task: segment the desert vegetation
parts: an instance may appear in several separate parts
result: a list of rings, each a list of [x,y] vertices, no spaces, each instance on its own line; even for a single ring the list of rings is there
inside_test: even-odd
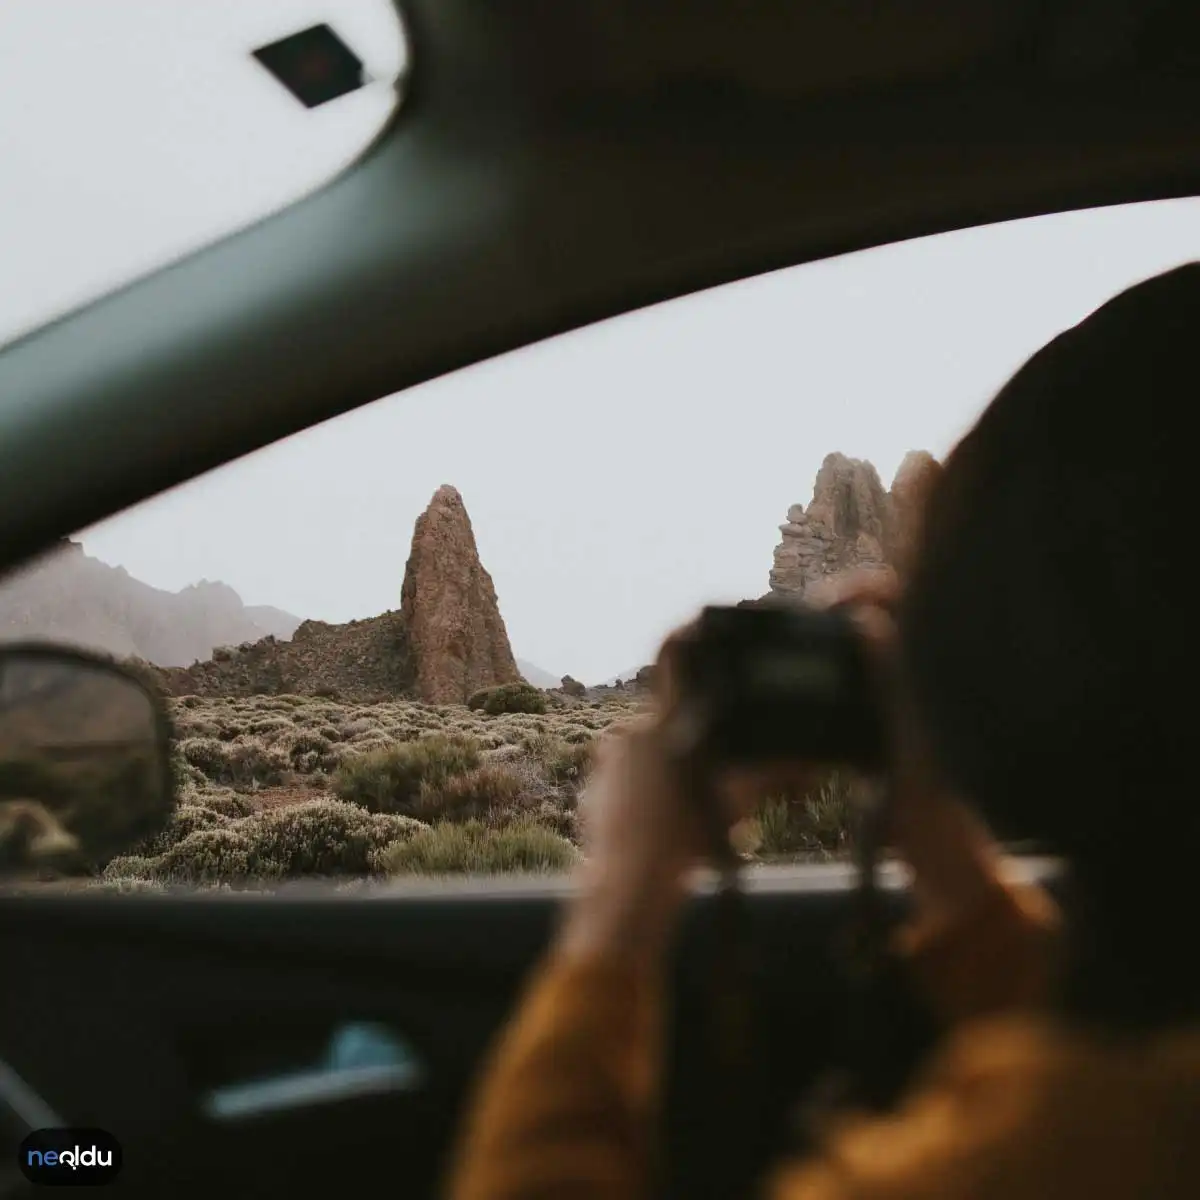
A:
[[[539,693],[535,705],[524,686],[496,689],[472,705],[437,706],[399,700],[357,705],[315,696],[182,697],[171,700],[178,804],[168,828],[106,865],[93,886],[116,891],[158,890],[174,884],[228,888],[269,888],[282,881],[316,877],[345,882],[394,876],[559,872],[580,860],[581,833],[578,802],[590,769],[595,739],[636,710],[630,694],[582,702]],[[846,851],[847,790],[835,777],[810,796],[773,798],[742,832],[741,842],[749,858],[826,858]]]

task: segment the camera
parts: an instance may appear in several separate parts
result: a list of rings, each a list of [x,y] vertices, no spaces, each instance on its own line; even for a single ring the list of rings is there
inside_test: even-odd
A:
[[[738,766],[795,761],[876,771],[884,766],[886,756],[884,716],[878,681],[860,634],[845,611],[780,604],[776,606],[709,606],[702,611],[694,635],[681,648],[677,671],[682,692],[681,718],[687,744],[715,765]]]

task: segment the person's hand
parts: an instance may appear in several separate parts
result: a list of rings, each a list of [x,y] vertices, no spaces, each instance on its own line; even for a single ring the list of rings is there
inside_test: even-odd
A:
[[[677,657],[694,628],[689,624],[665,642],[654,671],[654,697],[649,713],[604,737],[583,802],[586,859],[580,894],[571,909],[561,939],[570,954],[618,953],[648,959],[660,954],[686,891],[689,872],[705,855],[704,831],[666,746],[664,731],[679,702]],[[891,571],[870,570],[842,578],[826,593],[826,602],[845,609],[859,630],[878,669],[895,748],[889,841],[912,868],[918,905],[937,919],[969,906],[994,881],[997,852],[985,827],[944,785],[902,687],[893,687],[897,637],[894,614],[901,590]],[[730,829],[773,793],[803,790],[819,778],[814,765],[796,761],[712,781]]]
[[[652,702],[646,715],[610,731],[601,741],[595,766],[580,806],[584,823],[586,864],[580,876],[581,890],[569,913],[562,940],[569,954],[617,953],[648,959],[661,951],[686,892],[689,874],[706,856],[705,830],[666,744],[665,732],[680,703],[677,658],[695,628],[691,623],[672,634],[663,645],[654,668]],[[731,773],[712,781],[718,806],[729,829],[751,814],[766,794],[806,782],[812,772],[801,764],[785,764],[760,771]]]
[[[581,877],[581,892],[570,909],[561,940],[568,954],[615,954],[647,961],[657,955],[669,934],[675,914],[685,894],[688,873],[702,854],[701,832],[665,743],[664,730],[679,700],[674,666],[680,645],[693,634],[690,624],[667,638],[655,664],[652,702],[644,716],[607,731],[600,741],[593,770],[581,801],[586,857]]]

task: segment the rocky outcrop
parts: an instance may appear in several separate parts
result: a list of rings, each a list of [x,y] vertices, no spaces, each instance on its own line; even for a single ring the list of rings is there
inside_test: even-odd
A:
[[[54,640],[122,657],[136,657],[161,666],[183,666],[209,657],[216,647],[258,640],[268,635],[289,637],[301,621],[277,609],[246,607],[237,593],[225,584],[203,581],[175,593],[155,588],[85,553],[81,544],[64,538],[50,553],[0,582],[0,640]]]
[[[500,612],[493,582],[480,560],[471,522],[459,491],[446,484],[438,489],[425,512],[417,519],[402,589],[401,611],[415,668],[415,698],[432,704],[463,703],[479,689],[521,680]]]
[[[641,701],[647,698],[653,685],[653,666],[645,666],[629,673],[629,678],[617,678],[607,683],[589,687],[569,676],[564,676],[560,687],[547,690],[554,701],[568,704],[575,702],[595,703],[607,700]]]
[[[904,460],[889,491],[885,490],[872,464],[837,453],[827,455],[818,473],[811,502],[807,509],[797,503],[790,508],[770,574],[770,597],[820,602],[836,580],[849,571],[861,569],[906,568],[918,530],[920,509],[939,468],[936,459],[924,452],[911,452]]]
[[[411,695],[414,674],[403,621],[399,612],[392,611],[373,618],[337,625],[316,621],[304,621],[287,642],[270,636],[256,642],[218,648],[211,659],[186,668],[160,669],[161,685],[171,694],[237,696],[260,694],[324,695],[354,703],[370,703]]]
[[[587,692],[586,686],[581,682],[568,675],[564,675],[561,681],[561,689],[566,695],[578,698],[584,697]]]

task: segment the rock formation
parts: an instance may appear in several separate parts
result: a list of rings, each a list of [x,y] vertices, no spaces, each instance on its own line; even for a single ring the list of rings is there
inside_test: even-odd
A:
[[[834,581],[850,570],[894,567],[902,571],[906,565],[919,527],[920,508],[940,467],[926,452],[909,452],[898,471],[890,492],[885,490],[873,465],[838,453],[827,455],[818,473],[812,499],[807,509],[797,503],[789,509],[787,522],[780,526],[782,541],[776,549],[770,577],[770,597],[820,602]]]
[[[641,701],[646,699],[652,686],[654,668],[649,665],[627,673],[627,678],[616,677],[606,683],[589,687],[570,676],[564,676],[559,687],[547,690],[553,701],[567,704],[577,701],[591,703],[615,699],[620,700]]]
[[[581,682],[568,675],[564,675],[561,681],[561,689],[566,695],[578,698],[585,696],[587,693],[587,687]]]
[[[336,625],[318,621],[303,621],[289,641],[269,636],[256,642],[218,648],[211,659],[183,668],[160,669],[160,682],[170,694],[237,696],[260,694],[323,695],[355,703],[370,703],[411,695],[414,674],[402,617],[394,611],[372,618]]]
[[[415,669],[414,685],[417,699],[433,704],[464,703],[476,690],[521,679],[499,609],[493,581],[479,559],[471,521],[459,492],[447,484],[438,489],[425,512],[417,519],[402,590],[401,612]]]

